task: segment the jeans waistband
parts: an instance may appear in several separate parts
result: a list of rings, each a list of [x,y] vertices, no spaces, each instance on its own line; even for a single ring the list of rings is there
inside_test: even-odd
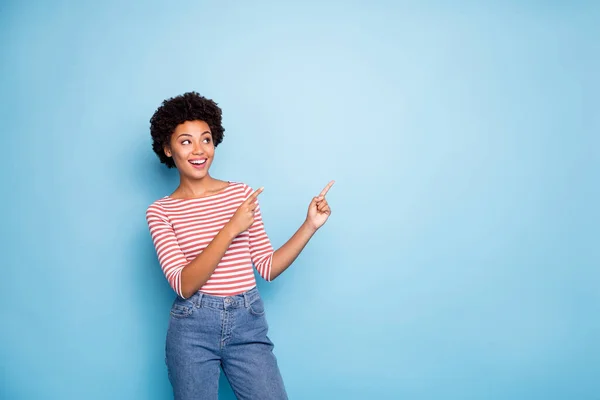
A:
[[[208,307],[212,308],[223,309],[243,307],[247,307],[261,297],[256,286],[246,292],[232,296],[216,296],[198,292],[189,298],[187,300],[193,303],[197,307]]]

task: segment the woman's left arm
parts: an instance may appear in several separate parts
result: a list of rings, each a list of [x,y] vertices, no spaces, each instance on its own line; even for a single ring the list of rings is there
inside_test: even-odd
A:
[[[289,267],[298,256],[318,229],[323,226],[331,214],[331,210],[325,197],[330,188],[335,183],[331,180],[318,196],[313,198],[309,206],[306,220],[304,222],[296,232],[287,242],[274,252],[270,274],[270,280],[273,280]]]

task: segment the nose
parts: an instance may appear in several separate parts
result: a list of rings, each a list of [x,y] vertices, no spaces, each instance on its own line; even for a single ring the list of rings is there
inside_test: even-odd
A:
[[[194,145],[193,154],[199,155],[203,153],[203,149],[201,144],[196,144]]]

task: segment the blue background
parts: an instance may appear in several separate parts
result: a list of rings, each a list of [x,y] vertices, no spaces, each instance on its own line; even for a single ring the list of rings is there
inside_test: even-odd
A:
[[[173,293],[160,271],[144,218],[147,205],[175,189],[178,175],[160,165],[150,146],[149,118],[163,99],[194,89],[217,101],[223,107],[226,136],[211,170],[214,177],[266,187],[260,199],[267,230],[275,247],[282,245],[302,222],[310,199],[331,179],[337,180],[328,197],[334,213],[289,271],[271,284],[260,282],[282,373],[291,399],[600,399],[600,212],[600,112],[600,7],[597,2],[538,1],[518,2],[232,2],[4,1],[0,6],[0,112],[3,145],[0,235],[2,245],[0,374],[1,399],[171,399],[164,361],[164,340]],[[234,399],[225,379],[221,379],[223,399]]]

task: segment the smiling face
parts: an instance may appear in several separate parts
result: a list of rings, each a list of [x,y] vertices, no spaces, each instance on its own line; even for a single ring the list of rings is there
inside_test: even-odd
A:
[[[208,171],[212,162],[215,148],[213,142],[211,130],[206,122],[197,120],[195,121],[187,121],[177,126],[171,137],[169,145],[164,147],[164,151],[167,156],[172,158],[181,176],[187,178],[196,180],[201,179],[208,175]]]

